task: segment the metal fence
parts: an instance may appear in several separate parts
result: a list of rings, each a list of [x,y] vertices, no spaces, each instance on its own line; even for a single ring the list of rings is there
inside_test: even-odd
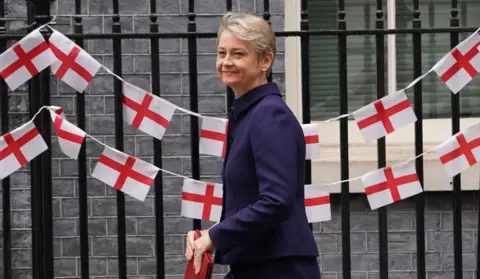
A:
[[[385,56],[384,47],[386,34],[410,34],[413,45],[413,78],[420,76],[422,67],[421,36],[426,33],[449,33],[452,48],[459,43],[459,33],[476,31],[472,28],[459,28],[457,1],[451,0],[450,28],[424,29],[421,25],[418,0],[413,0],[412,29],[388,30],[384,28],[384,8],[381,0],[377,0],[376,24],[374,30],[347,30],[345,18],[345,0],[338,0],[338,30],[309,30],[308,0],[301,0],[301,31],[277,32],[277,36],[298,36],[301,41],[301,50],[303,123],[310,123],[309,37],[314,36],[338,36],[339,84],[338,88],[340,95],[339,114],[348,114],[347,77],[347,44],[349,36],[374,36],[376,40],[376,76],[377,98],[385,97]],[[96,34],[84,34],[81,13],[81,0],[75,0],[74,34],[66,34],[83,48],[85,40],[110,39],[113,47],[113,72],[122,77],[122,57],[121,40],[126,39],[149,39],[151,48],[152,93],[160,96],[159,38],[187,38],[188,44],[190,99],[190,110],[198,113],[197,50],[197,38],[214,38],[217,34],[197,32],[193,0],[188,0],[188,28],[185,33],[158,33],[156,0],[150,0],[150,32],[121,34],[119,0],[113,0],[112,33]],[[31,162],[32,259],[33,278],[54,278],[53,257],[52,176],[51,153],[49,149]],[[80,267],[81,278],[89,278],[89,256],[87,210],[87,162],[84,142],[78,161],[78,184],[80,251],[81,262]],[[349,182],[341,184],[340,200],[341,204],[342,249],[343,279],[351,278]],[[157,278],[165,278],[165,271],[162,178],[158,176],[155,180],[156,250],[156,268]],[[3,207],[3,258],[4,278],[12,278],[11,220],[10,213],[10,178],[2,179]],[[462,278],[461,206],[460,202],[461,182],[459,174],[453,180],[452,200],[454,217],[454,252],[455,278]],[[29,82],[29,106],[30,118],[41,106],[50,105],[50,70],[45,70]],[[425,194],[416,195],[417,279],[426,278],[425,253],[425,229],[424,224]],[[123,192],[117,191],[118,249],[118,266],[119,278],[127,278],[125,215],[125,198]],[[378,210],[380,278],[388,278],[387,215],[387,206]],[[50,0],[29,0],[29,31],[50,20]],[[122,83],[116,78],[114,84],[115,106],[115,148],[122,152],[124,148],[122,118]],[[419,120],[415,124],[415,155],[421,154],[423,150],[422,123],[422,81],[414,85],[414,109]],[[339,119],[340,130],[341,180],[349,178],[349,159],[347,118]],[[191,139],[191,157],[192,179],[199,179],[200,175],[198,124],[192,117],[190,129]],[[5,9],[5,0],[0,0],[0,54],[6,50],[9,43],[19,40],[26,34],[11,34],[6,30]],[[1,133],[5,134],[10,131],[9,122],[8,90],[5,81],[0,80]],[[51,130],[50,117],[45,110],[35,122],[47,144],[51,146]],[[451,94],[452,122],[452,135],[460,129],[459,94]],[[84,94],[76,94],[77,127],[85,130],[85,105]],[[378,168],[386,166],[385,139],[378,139]],[[162,151],[160,141],[152,138],[154,145],[154,164],[162,168]],[[423,160],[420,156],[416,161],[416,169],[423,184]],[[311,184],[311,161],[306,161],[307,171],[305,184]],[[233,92],[226,87],[227,108],[232,104]],[[270,20],[269,3],[265,0],[263,18]],[[201,220],[194,220],[192,228],[201,228]],[[232,0],[226,2],[226,11],[232,10]],[[480,244],[480,237],[477,233],[477,252]],[[43,35],[50,36],[46,29]],[[477,269],[480,263],[477,256]]]

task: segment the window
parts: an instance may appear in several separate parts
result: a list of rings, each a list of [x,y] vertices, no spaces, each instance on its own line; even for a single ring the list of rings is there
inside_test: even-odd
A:
[[[326,183],[340,180],[340,172],[339,127],[338,122],[325,123],[320,121],[339,116],[338,55],[337,36],[316,36],[311,38],[310,52],[311,92],[311,114],[312,122],[320,122],[321,158],[312,162],[313,183]],[[375,36],[361,36],[347,37],[347,72],[349,104],[348,111],[352,112],[376,99],[376,69]],[[433,71],[422,80],[423,86],[424,151],[431,149],[451,136],[450,104],[451,94]],[[413,81],[412,35],[396,35],[385,38],[385,86],[387,93],[392,93]],[[301,114],[300,43],[298,38],[290,38],[286,40],[285,68],[286,72],[286,100],[289,105],[300,118]],[[352,119],[349,126],[350,177],[355,177],[377,168],[376,142],[366,145],[356,125]],[[410,125],[386,137],[388,165],[414,157],[414,126]],[[376,17],[376,0],[346,1],[346,20],[348,29],[374,29]],[[309,21],[311,30],[337,29],[338,0],[324,0],[322,1],[309,1]],[[420,3],[420,19],[424,28],[448,27],[450,23],[451,0],[427,0]],[[426,72],[445,54],[451,49],[449,34],[422,34],[422,73]],[[480,96],[477,91],[480,84],[480,76],[473,80],[460,92],[461,108],[461,129],[480,121]],[[390,9],[384,0],[385,28],[412,28],[413,10],[411,1],[401,0],[390,1]],[[433,152],[424,156],[425,178],[425,190],[451,190],[450,179],[445,173],[435,153]],[[458,3],[460,26],[469,27],[480,26],[480,4],[475,0],[460,0]],[[300,1],[285,1],[285,30],[299,30],[300,14]],[[479,182],[478,171],[475,167],[462,173],[462,189],[478,189]],[[356,192],[364,192],[360,181],[351,182],[351,191]],[[413,87],[406,92],[413,105]],[[460,34],[460,41],[471,34]],[[334,187],[337,191],[340,185]]]

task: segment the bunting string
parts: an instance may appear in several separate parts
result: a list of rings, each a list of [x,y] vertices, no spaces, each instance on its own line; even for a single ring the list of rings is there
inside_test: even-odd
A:
[[[122,82],[123,121],[161,141],[176,110],[201,119],[199,154],[224,157],[227,140],[227,119],[207,116],[185,109],[128,82],[102,64],[64,35],[50,26],[55,20],[55,15],[50,21],[35,29],[0,55],[0,75],[12,91],[17,88],[48,67],[58,78],[80,93],[84,91],[101,68]],[[88,137],[105,148],[92,172],[93,177],[141,201],[145,199],[154,180],[159,171],[184,179],[182,194],[182,216],[218,222],[223,188],[221,184],[199,181],[158,167],[108,146],[71,123],[66,118],[62,108],[53,105],[41,107],[27,123],[1,136],[0,141],[6,147],[0,151],[0,180],[19,169],[48,148],[33,122],[43,109],[48,109],[57,134],[61,151],[73,159],[77,159],[83,141]],[[480,28],[442,57],[434,66],[403,88],[349,113],[314,123],[302,124],[306,147],[306,160],[320,158],[320,122],[326,123],[352,116],[367,144],[414,123],[417,119],[405,92],[433,71],[453,94],[458,94],[480,71],[480,37]],[[480,123],[471,126],[449,138],[439,145],[408,160],[355,177],[324,184],[305,185],[305,203],[309,222],[329,221],[330,215],[323,206],[329,206],[329,186],[361,179],[372,210],[415,195],[423,191],[414,166],[410,162],[435,151],[449,176],[453,176],[474,165],[479,160],[473,151],[477,147],[476,142],[480,140]],[[47,26],[52,32],[47,42],[39,30]],[[202,203],[203,208],[201,212],[191,203]]]

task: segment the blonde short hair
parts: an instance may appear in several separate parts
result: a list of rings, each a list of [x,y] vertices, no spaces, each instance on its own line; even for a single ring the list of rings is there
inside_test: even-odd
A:
[[[221,19],[217,35],[217,46],[218,44],[218,40],[224,30],[228,30],[239,39],[249,41],[256,52],[258,59],[264,58],[269,51],[273,53],[272,65],[276,55],[276,38],[271,26],[270,23],[261,17],[244,13],[237,13],[227,12]],[[267,72],[268,76],[272,66],[270,68]]]

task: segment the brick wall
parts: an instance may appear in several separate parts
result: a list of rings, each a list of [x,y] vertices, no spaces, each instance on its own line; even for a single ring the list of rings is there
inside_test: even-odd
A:
[[[63,156],[53,136],[53,195],[55,278],[76,278],[80,277],[77,163]],[[117,278],[116,205],[115,190],[90,177],[88,183],[90,258],[91,278]],[[128,278],[150,279],[155,277],[155,255],[154,244],[155,226],[153,192],[143,203],[126,197],[127,262]],[[451,193],[427,195],[426,230],[426,260],[429,278],[453,278],[453,227]],[[414,198],[388,207],[388,230],[390,278],[416,278],[416,246]],[[351,238],[353,279],[378,278],[378,213],[370,211],[363,195],[351,195]],[[31,278],[31,226],[29,173],[26,168],[11,175],[12,256],[15,278]],[[166,271],[170,278],[183,278],[184,262],[184,235],[192,226],[192,220],[179,216],[182,179],[164,175],[164,191]],[[161,96],[187,109],[189,104],[187,45],[184,39],[161,39]],[[113,78],[102,71],[94,80],[85,94],[87,119],[86,132],[114,147]],[[200,39],[198,43],[199,97],[200,113],[225,117],[225,87],[218,82],[215,73],[214,39]],[[341,278],[341,220],[338,197],[334,197],[332,221],[313,225],[321,257],[322,278]],[[163,141],[163,163],[165,169],[188,176],[191,171],[189,136],[189,116],[176,114]],[[150,88],[151,81],[149,47],[149,40],[126,40],[122,42],[123,60],[123,73],[126,80],[146,89]],[[464,278],[474,278],[477,217],[477,204],[475,196],[466,193],[462,198],[463,220]],[[83,24],[86,33],[111,32],[112,1],[98,0],[83,0],[82,4]],[[187,0],[157,0],[157,10],[161,15],[158,19],[160,32],[187,31]],[[147,32],[149,27],[149,0],[123,1],[120,5],[122,32]],[[197,31],[216,31],[218,20],[225,7],[225,1],[203,0],[196,1]],[[125,152],[152,161],[152,138],[125,125]],[[28,120],[28,96],[24,87],[9,93],[11,129]],[[52,78],[52,104],[64,107],[68,118],[75,124],[75,95],[68,86]],[[56,29],[68,33],[72,32],[74,0],[57,0],[52,6],[52,14],[58,14]],[[112,70],[112,41],[93,40],[87,42],[85,49]],[[6,1],[9,30],[25,26],[26,6],[24,0]],[[217,181],[222,161],[211,157],[201,157],[201,179]],[[233,1],[233,10],[262,13],[263,9],[261,0]],[[272,22],[275,30],[283,30],[283,1],[271,1]],[[283,89],[283,39],[279,39],[279,53],[274,69],[274,78]],[[90,174],[102,149],[100,145],[87,141],[88,170]],[[226,267],[216,266],[217,279],[227,271]]]

